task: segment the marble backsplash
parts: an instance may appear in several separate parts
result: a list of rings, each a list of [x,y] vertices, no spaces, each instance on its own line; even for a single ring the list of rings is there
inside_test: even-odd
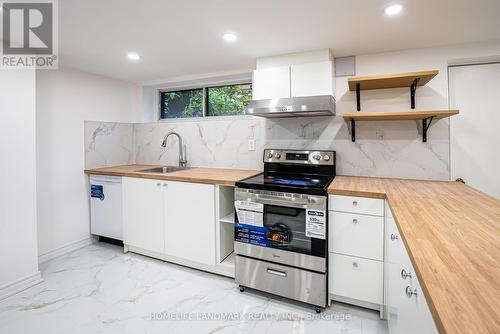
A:
[[[117,165],[134,163],[135,159],[135,155],[133,129],[133,124],[129,123],[99,122],[89,121],[85,121],[84,124],[85,163],[85,168],[92,168]]]
[[[264,148],[319,149],[335,150],[337,155],[337,174],[388,177],[434,179],[445,180],[449,179],[449,125],[447,119],[433,123],[428,133],[428,143],[422,142],[420,121],[360,122],[356,123],[356,142],[351,141],[350,129],[341,116],[336,117],[325,117],[270,119],[247,117],[218,118],[195,121],[189,120],[177,120],[165,122],[126,124],[119,123],[85,122],[85,133],[86,167],[106,166],[128,163],[144,163],[176,165],[178,157],[177,138],[170,137],[166,148],[161,147],[163,136],[169,131],[174,130],[181,134],[186,145],[188,162],[190,166],[262,169],[262,153]],[[255,151],[248,151],[248,139],[255,139]]]

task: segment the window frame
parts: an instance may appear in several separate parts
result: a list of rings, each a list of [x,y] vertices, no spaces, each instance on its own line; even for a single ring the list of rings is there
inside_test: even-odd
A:
[[[235,86],[250,85],[253,93],[253,82],[246,80],[242,82],[220,83],[212,85],[208,85],[188,87],[183,87],[167,89],[158,89],[159,97],[159,101],[158,120],[163,122],[168,121],[176,121],[199,120],[203,119],[204,120],[215,119],[219,118],[226,119],[233,117],[241,118],[242,117],[249,117],[245,114],[237,115],[230,115],[222,116],[224,115],[210,116],[208,114],[208,107],[209,109],[208,100],[209,96],[208,89],[213,88],[217,88],[229,86]],[[203,93],[202,116],[196,117],[189,117],[167,118],[162,118],[162,110],[164,99],[164,93],[180,92],[185,91],[199,90],[200,88]]]
[[[188,117],[166,118],[162,118],[163,111],[162,108],[164,103],[164,99],[165,93],[171,93],[176,92],[174,93],[182,92],[199,90],[201,89],[203,94],[202,99],[203,100],[202,107],[202,117],[206,116],[205,115],[205,89],[203,88],[181,88],[181,89],[162,91],[160,89],[159,114],[159,120],[165,120],[184,119],[199,118],[201,117]]]

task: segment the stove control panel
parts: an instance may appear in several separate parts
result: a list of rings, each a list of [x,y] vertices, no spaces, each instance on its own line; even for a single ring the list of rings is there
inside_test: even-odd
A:
[[[266,149],[264,152],[264,156],[263,163],[301,164],[302,165],[306,164],[319,165],[335,165],[335,151],[305,150],[285,150]]]

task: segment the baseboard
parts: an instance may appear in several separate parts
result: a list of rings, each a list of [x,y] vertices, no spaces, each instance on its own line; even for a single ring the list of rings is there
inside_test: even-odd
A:
[[[359,300],[351,298],[340,296],[332,294],[329,294],[330,301],[331,300],[332,300],[343,303],[357,306],[381,312],[381,306],[382,305],[369,302]]]
[[[1,301],[13,295],[31,287],[38,284],[42,282],[43,280],[39,271],[37,272],[0,287],[0,301]]]
[[[154,258],[194,269],[196,269],[232,278],[234,278],[234,270],[229,270],[228,268],[221,266],[204,264],[161,253],[156,252],[147,250],[142,248],[130,245],[124,244],[124,250]]]
[[[75,241],[62,246],[43,254],[39,255],[38,260],[39,264],[63,255],[80,248],[84,247],[93,243],[93,239],[89,236],[80,240]]]

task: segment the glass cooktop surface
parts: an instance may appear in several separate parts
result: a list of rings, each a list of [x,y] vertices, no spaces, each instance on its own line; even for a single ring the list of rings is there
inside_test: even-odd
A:
[[[264,189],[273,187],[300,188],[326,189],[334,177],[319,175],[290,175],[277,173],[273,174],[268,173],[266,174],[263,173],[244,180],[237,183]]]

